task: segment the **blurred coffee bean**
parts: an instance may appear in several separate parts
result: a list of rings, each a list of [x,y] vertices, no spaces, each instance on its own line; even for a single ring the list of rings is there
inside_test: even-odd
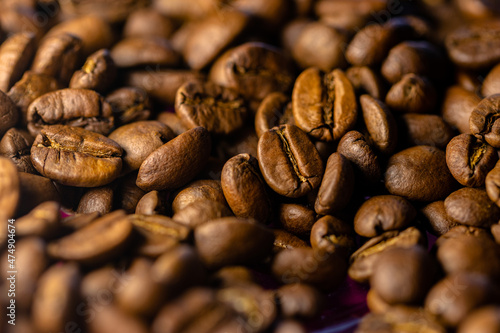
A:
[[[35,35],[31,33],[23,33],[19,32],[11,36],[0,45],[0,65],[0,91],[7,93],[12,86],[21,78],[24,72],[28,67],[35,52]]]
[[[19,130],[15,128],[10,128],[4,135],[0,141],[0,155],[7,157],[16,165],[18,171],[36,174],[37,173],[31,162],[30,155],[30,149],[34,139],[29,133],[23,130]]]
[[[452,129],[441,117],[436,115],[408,113],[401,115],[399,124],[401,129],[398,133],[401,133],[401,138],[407,145],[422,145],[433,146],[443,150],[445,150],[447,145],[455,134]]]
[[[442,117],[449,125],[457,129],[460,133],[467,134],[471,134],[469,120],[472,112],[481,100],[477,95],[464,89],[464,88],[457,86],[451,86],[445,93],[444,99],[441,110]]]

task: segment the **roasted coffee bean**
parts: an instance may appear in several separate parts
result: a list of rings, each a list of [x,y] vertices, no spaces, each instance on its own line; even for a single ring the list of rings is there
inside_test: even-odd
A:
[[[467,134],[471,133],[470,130],[470,117],[472,112],[481,100],[475,93],[468,91],[461,87],[457,86],[452,86],[446,91],[441,111],[442,117],[448,124],[457,129],[460,133]]]
[[[500,117],[500,94],[495,94],[484,99],[475,107],[470,116],[470,132],[477,137],[482,139],[495,148],[500,148],[500,121],[498,120]]]
[[[328,215],[317,220],[311,229],[310,242],[313,249],[330,253],[337,252],[345,254],[346,256],[350,255],[355,246],[354,235],[352,227],[347,223],[332,216]]]
[[[150,108],[151,108],[148,94],[142,88],[128,87],[124,87],[113,91],[105,98],[106,102],[110,104],[117,124],[127,124],[136,121],[147,120],[150,116],[151,113]]]
[[[223,287],[244,286],[250,284],[256,284],[254,274],[251,269],[244,266],[227,266],[218,270],[211,276],[211,280],[214,284],[218,286]]]
[[[27,115],[29,105],[37,98],[47,93],[60,89],[61,87],[55,78],[46,75],[33,73],[35,72],[26,71],[20,80],[14,84],[14,86],[9,90],[8,95],[17,107],[20,112],[21,123],[25,126],[28,122]]]
[[[446,37],[445,44],[451,60],[458,66],[470,69],[477,69],[489,67],[497,63],[500,59],[500,37],[499,39],[500,25],[495,21],[481,22],[472,24],[468,26],[461,26]]]
[[[438,247],[447,240],[451,238],[464,236],[485,237],[490,237],[487,230],[482,228],[475,227],[464,225],[457,225],[449,230],[449,231],[437,239],[435,243]]]
[[[17,169],[14,163],[7,158],[0,157],[0,216],[4,221],[13,217],[17,207],[20,196],[20,182]]]
[[[437,148],[429,146],[416,146],[402,151],[394,155],[389,159],[385,175],[385,185],[388,191],[392,194],[401,196],[410,200],[425,201],[433,201],[442,199],[450,193],[455,185],[455,180],[447,168],[445,153]],[[426,169],[425,173],[421,172]]]
[[[53,35],[44,39],[39,46],[31,67],[32,72],[49,76],[56,78],[62,85],[67,85],[81,60],[82,44],[82,40],[76,36],[66,33]]]
[[[426,241],[424,234],[415,227],[411,227],[402,231],[390,231],[369,240],[364,244],[355,252],[351,255],[348,273],[350,278],[361,283],[368,282],[376,266],[376,262],[381,254],[389,249],[396,247],[410,248],[416,245],[424,245]]]
[[[279,229],[274,229],[273,231],[274,235],[273,252],[277,253],[278,252],[285,249],[304,248],[308,248],[310,247],[305,241],[290,233],[286,231]]]
[[[286,284],[297,283],[303,283],[312,285],[323,291],[330,291],[338,287],[345,277],[347,269],[347,265],[346,258],[341,254],[335,252],[331,253],[321,251],[317,251],[311,248],[295,248],[281,251],[275,255],[271,268],[273,274],[276,279]]]
[[[247,154],[240,154],[228,160],[224,166],[221,176],[221,184],[224,195],[231,209],[237,217],[252,218],[260,222],[264,223],[270,218],[271,212],[271,203],[267,193],[265,183],[260,175],[258,160]]]
[[[408,113],[400,116],[400,126],[401,130],[397,133],[402,133],[402,140],[407,142],[405,143],[412,146],[415,145],[424,145],[433,146],[443,150],[445,150],[447,145],[455,134],[449,125],[440,116],[434,115]]]
[[[224,134],[228,134],[237,130],[243,126],[247,113],[245,102],[241,96],[235,91],[210,82],[203,83],[195,82],[189,82],[181,86],[177,91],[175,105],[176,113],[187,128],[192,128],[198,126],[205,127],[209,132],[220,135]]]
[[[327,161],[325,171],[316,199],[314,208],[315,208],[316,213],[324,215],[333,214],[342,210],[349,202],[352,196],[354,189],[354,172],[351,164],[344,156],[339,153],[332,153]]]
[[[316,220],[316,215],[315,211],[303,205],[290,203],[284,203],[279,206],[279,218],[281,225],[283,229],[293,234],[304,236],[309,235],[310,231]]]
[[[258,155],[259,165],[263,176],[268,185],[276,192],[281,195],[294,198],[303,196],[315,189],[319,187],[323,171],[323,164],[317,151],[305,133],[297,127],[293,125],[281,125],[270,130],[262,135],[259,140],[258,149]]]
[[[467,188],[463,188],[450,194],[444,202],[447,215],[455,221],[461,224],[478,227],[487,228],[493,224],[498,222],[500,218],[500,208],[491,201],[484,189]]]
[[[172,130],[176,136],[177,136],[183,133],[189,129],[183,124],[181,120],[177,114],[173,112],[165,111],[166,112],[162,112],[157,116],[156,120],[165,124],[172,129]]]
[[[37,288],[33,296],[32,313],[32,320],[38,332],[59,332],[64,330],[68,322],[72,322],[76,316],[74,310],[77,304],[79,297],[78,295],[81,276],[77,265],[73,263],[58,265],[53,265],[40,277]]]
[[[384,154],[391,154],[395,149],[397,142],[397,127],[396,122],[392,114],[384,103],[375,99],[369,95],[361,95],[360,100],[364,122],[369,135],[370,142],[375,146],[375,148]]]
[[[297,126],[316,139],[326,141],[335,141],[339,139],[348,131],[354,127],[357,117],[357,107],[356,100],[353,88],[350,82],[342,71],[337,69],[329,73],[325,74],[316,68],[309,68],[300,74],[295,83],[292,96],[293,115]]]
[[[97,212],[93,212],[95,213],[81,214],[75,214],[62,219],[61,224],[69,229],[77,230],[89,224],[98,218],[99,218],[100,214]]]
[[[152,65],[173,67],[179,64],[180,60],[180,56],[172,47],[168,40],[160,37],[149,36],[147,37],[132,37],[126,38],[115,44],[111,51],[111,56],[115,64],[119,67],[123,68],[139,66],[152,66]]]
[[[359,132],[355,131],[350,131],[343,136],[338,145],[337,152],[344,156],[352,165],[362,178],[374,184],[379,182],[382,173],[378,157],[363,135]]]
[[[22,77],[23,73],[28,67],[35,52],[35,35],[31,33],[16,33],[3,42],[0,47],[0,91],[7,93],[12,86]]]
[[[142,215],[158,215],[166,213],[166,205],[165,201],[164,194],[157,191],[151,191],[144,195],[138,202],[135,210],[135,214]]]
[[[22,215],[26,214],[39,204],[46,201],[52,201],[61,202],[62,197],[53,182],[48,178],[33,174],[23,172],[19,172],[18,175],[19,179],[20,195],[23,200],[19,201],[17,209],[17,215]]]
[[[116,142],[122,147],[124,152],[122,173],[125,173],[139,169],[139,168],[146,158],[154,151],[175,137],[175,135],[169,127],[158,121],[137,121],[120,127],[107,136]]]
[[[88,189],[85,194],[81,198],[78,205],[76,212],[80,214],[86,214],[90,213],[97,212],[101,215],[105,215],[111,212],[113,208],[113,203],[114,191],[113,187],[107,186],[103,187]]]
[[[280,92],[285,93],[289,91],[292,86],[294,77],[292,71],[290,62],[281,50],[269,45],[263,43],[249,42],[241,45],[224,53],[214,64],[211,68],[209,79],[214,82],[222,86],[235,90],[247,99],[260,101],[273,92]]]
[[[62,260],[68,260],[80,262],[87,265],[94,265],[112,258],[121,253],[129,238],[132,232],[132,225],[126,217],[123,211],[118,210],[104,216],[94,221],[90,224],[76,231],[69,235],[52,242],[48,244],[47,251],[50,256]]]
[[[479,187],[484,185],[486,176],[495,165],[498,160],[498,155],[496,150],[485,142],[482,142],[472,135],[466,134],[461,134],[451,140],[446,149],[446,159],[449,170],[457,181],[464,186],[475,187]]]
[[[295,125],[292,109],[292,105],[289,97],[279,92],[269,94],[265,99],[264,97],[257,111],[255,118],[255,129],[258,136],[259,137],[267,131],[274,127],[287,124],[291,125]]]
[[[102,49],[90,55],[81,69],[74,72],[69,83],[69,88],[82,89],[89,89],[94,90],[100,93],[106,92],[110,88],[114,81],[116,76],[116,66],[108,49]]]
[[[16,235],[23,236],[37,236],[47,238],[53,237],[55,235],[60,231],[60,204],[53,201],[47,201],[37,206],[28,214],[16,220]]]
[[[485,185],[488,196],[496,205],[500,207],[500,163],[497,162],[497,163],[493,169],[487,174],[485,182]]]
[[[153,9],[149,8],[144,8],[132,12],[128,17],[123,28],[123,33],[124,37],[156,37],[169,38],[176,28],[174,21],[170,18],[164,16]]]
[[[187,183],[199,173],[205,164],[210,153],[211,143],[209,132],[204,127],[196,127],[171,140],[158,148],[149,155],[140,166],[136,184],[145,191],[175,189]]]
[[[350,81],[353,87],[358,94],[367,94],[378,100],[382,100],[386,93],[385,87],[381,79],[371,68],[364,66],[360,67],[351,67],[346,70],[346,75]]]
[[[322,296],[315,288],[305,284],[295,283],[297,284],[289,284],[281,287],[275,292],[279,301],[281,313],[286,317],[312,318],[318,314],[321,308],[322,302],[323,301]]]
[[[364,202],[358,210],[354,219],[354,229],[357,234],[366,237],[374,237],[387,231],[400,230],[404,229],[410,225],[416,216],[416,210],[407,200],[401,197],[392,195],[379,195],[371,198]]]
[[[220,158],[222,163],[225,160],[240,154],[248,154],[252,156],[257,156],[258,144],[259,138],[255,132],[255,129],[251,126],[246,126],[241,129],[241,131],[237,131],[234,135],[221,138],[218,142],[218,147],[216,150],[216,156]],[[207,175],[211,178],[215,178],[215,175],[210,173]],[[217,173],[216,177],[219,178],[221,174]]]
[[[498,292],[486,277],[477,274],[459,273],[458,274],[450,275],[438,282],[429,292],[425,301],[425,310],[435,317],[440,322],[448,327],[456,327],[466,318],[467,314],[471,313],[474,309],[498,299],[499,295]],[[455,295],[450,299],[449,294]]]
[[[189,227],[194,228],[201,224],[211,220],[218,219],[224,217],[232,216],[233,214],[230,209],[226,205],[219,202],[207,199],[198,199],[179,210],[174,214],[172,218],[177,222],[181,223]]]
[[[88,324],[89,332],[94,333],[111,333],[117,330],[124,333],[148,333],[148,326],[142,318],[131,315],[123,311],[115,305],[111,304],[104,306],[91,304],[89,305],[95,307],[100,306],[100,311],[96,311],[93,319]]]
[[[146,193],[136,185],[136,181],[137,173],[131,173],[121,178],[116,189],[116,209],[123,209],[128,214],[134,213],[137,205],[139,201]]]
[[[393,110],[404,113],[428,113],[433,111],[437,103],[437,94],[435,89],[431,82],[424,77],[423,77],[410,73],[404,75],[401,80],[393,85],[387,94],[385,100],[386,104]]]
[[[426,219],[427,225],[427,230],[437,236],[441,236],[459,224],[453,220],[447,215],[444,204],[444,201],[435,201],[423,207],[420,211]]]
[[[494,333],[500,331],[500,308],[497,304],[497,306],[489,306],[483,307],[470,313],[462,323],[459,327],[457,331],[459,333],[470,333],[477,332]]]
[[[496,65],[488,74],[482,83],[481,92],[482,96],[487,97],[487,96],[500,93],[500,65]]]
[[[197,227],[194,232],[195,243],[197,250],[206,266],[212,268],[217,268],[225,265],[246,264],[259,262],[269,255],[272,248],[274,238],[273,233],[253,220],[229,217],[219,219],[210,221]]]
[[[200,201],[209,200],[228,206],[222,189],[221,182],[217,180],[199,180],[190,183],[176,194],[172,203],[172,209],[174,213],[176,213],[182,210],[186,207],[191,204]]]
[[[17,110],[16,106],[7,94],[3,93],[0,89],[0,119],[2,119],[0,126],[0,137],[2,137],[6,131],[14,127],[18,121],[20,117],[19,111]]]
[[[113,181],[120,173],[122,165],[122,148],[115,142],[99,134],[76,127],[60,125],[46,126],[36,138],[31,149],[31,161],[39,173],[64,185],[84,187],[95,187],[105,185]]]
[[[381,73],[390,83],[395,84],[402,79],[404,75],[411,73],[422,76],[426,76],[434,80],[440,80],[443,78],[447,64],[443,55],[437,47],[425,41],[408,41],[399,44],[391,49],[381,68]]]
[[[12,161],[13,161],[19,172],[26,172],[35,174],[36,172],[31,162],[30,155],[30,149],[34,139],[28,132],[14,128],[11,128],[5,133],[0,142],[0,155],[7,157]]]

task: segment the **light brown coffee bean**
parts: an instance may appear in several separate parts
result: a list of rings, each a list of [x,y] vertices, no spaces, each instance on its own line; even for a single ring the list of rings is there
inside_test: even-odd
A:
[[[461,87],[457,86],[451,86],[446,92],[444,98],[441,113],[444,120],[451,126],[459,130],[460,133],[466,134],[470,134],[470,125],[469,121],[471,113],[481,100],[475,93],[468,91]]]
[[[364,94],[360,98],[360,102],[365,125],[369,134],[369,139],[375,148],[384,154],[391,154],[396,147],[398,134],[396,122],[392,114],[385,104],[385,103],[375,99],[369,95]]]
[[[23,73],[28,67],[35,52],[35,35],[31,33],[16,33],[3,42],[0,47],[0,90],[6,94],[12,86],[22,77]]]

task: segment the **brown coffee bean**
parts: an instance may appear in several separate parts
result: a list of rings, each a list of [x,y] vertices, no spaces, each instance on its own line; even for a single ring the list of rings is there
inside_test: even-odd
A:
[[[64,185],[84,187],[95,187],[105,185],[113,181],[120,173],[122,165],[122,148],[115,142],[99,134],[76,127],[58,125],[46,126],[36,138],[31,149],[31,161],[39,173]]]
[[[477,69],[489,67],[497,63],[500,59],[500,41],[499,37],[500,25],[495,21],[480,22],[466,26],[462,26],[452,32],[446,37],[445,44],[451,60],[458,66],[470,69]]]
[[[80,89],[89,89],[94,90],[100,93],[106,92],[110,88],[114,81],[116,76],[116,66],[108,49],[101,49],[89,56],[81,69],[74,72],[69,83],[69,88]]]
[[[173,48],[168,40],[160,37],[149,36],[147,37],[131,37],[123,39],[116,44],[114,46],[111,50],[111,56],[117,67],[124,68],[138,66],[149,66],[153,65],[158,66],[177,66],[180,61],[180,56]]]
[[[385,174],[385,186],[391,194],[402,196],[410,200],[425,201],[433,201],[442,199],[450,193],[455,185],[455,180],[447,168],[445,153],[437,148],[429,146],[416,146],[402,151],[394,155],[389,159],[387,168]]]
[[[28,67],[35,52],[35,35],[31,33],[15,33],[0,45],[0,90],[5,93],[22,77],[23,73]]]
[[[111,106],[97,93],[91,90],[83,89],[72,89],[68,88],[47,93],[39,97],[32,102],[29,107],[27,116],[28,122],[28,129],[33,136],[37,135],[44,126],[58,124],[79,127],[101,134],[106,135],[111,131],[114,123]]]
[[[312,248],[318,251],[325,251],[329,253],[338,252],[348,256],[355,247],[354,235],[352,227],[345,222],[329,215],[327,215],[317,220],[311,230],[310,241]]]
[[[481,275],[465,273],[457,273],[459,274],[450,275],[441,280],[431,289],[426,298],[425,303],[425,310],[427,311],[442,323],[448,327],[455,327],[466,318],[467,314],[471,313],[474,309],[491,302],[499,295],[487,278]],[[455,295],[450,298],[450,294]]]
[[[63,85],[67,85],[69,82],[73,73],[81,60],[82,44],[82,40],[76,36],[66,33],[53,35],[46,38],[41,42],[35,55],[31,68],[34,73],[50,76],[55,78]]]
[[[343,136],[338,145],[337,152],[343,155],[351,163],[355,171],[359,172],[361,177],[373,184],[379,182],[381,175],[381,170],[378,158],[373,149],[368,143],[364,136],[360,132],[354,131],[350,131]]]
[[[444,201],[435,201],[423,207],[420,211],[426,219],[427,225],[427,230],[437,236],[441,236],[459,224],[453,220],[447,215],[445,210]]]
[[[350,81],[353,87],[358,94],[367,94],[371,96],[376,99],[382,100],[386,94],[385,87],[379,75],[374,72],[371,68],[364,66],[360,67],[351,67],[346,70],[346,75]]]
[[[437,272],[437,265],[425,249],[419,246],[415,246],[408,248],[393,248],[383,252],[379,257],[373,273],[370,279],[371,288],[381,297],[381,299],[389,304],[418,304],[424,299],[434,280]]]
[[[343,72],[337,69],[327,74],[325,74],[316,68],[309,68],[300,74],[295,83],[292,96],[292,100],[293,112],[296,125],[314,138],[325,141],[335,141],[339,139],[348,131],[354,127],[357,117],[357,109],[356,100],[353,88],[351,84]]]
[[[383,102],[375,99],[369,95],[362,95],[360,98],[360,103],[362,108],[362,112],[365,125],[369,134],[370,140],[377,150],[385,154],[391,154],[395,149],[397,142],[397,129],[396,122],[392,114]]]
[[[148,95],[144,89],[132,87],[124,87],[113,91],[104,98],[111,106],[117,125],[130,123],[136,121],[146,120],[150,117],[151,111],[150,112],[151,107]]]
[[[279,218],[282,228],[290,233],[303,236],[307,236],[311,231],[311,229],[314,224],[316,220],[316,215],[315,211],[303,205],[290,203],[284,203],[279,206]]]
[[[497,163],[493,169],[487,174],[485,182],[485,185],[488,196],[496,205],[500,207],[500,163],[497,162]]]
[[[475,1],[467,0],[456,0],[458,7],[463,14],[468,17],[474,19],[486,19],[491,18],[499,14],[500,8],[497,3],[486,0]]]
[[[258,149],[258,155],[259,165],[263,176],[268,185],[276,192],[281,195],[294,198],[303,196],[315,189],[319,187],[323,171],[323,164],[317,151],[305,133],[297,127],[293,125],[281,125],[270,130],[262,135],[259,140]]]
[[[323,299],[321,294],[314,287],[304,284],[297,283],[295,284],[290,284],[282,286],[275,292],[281,306],[281,313],[286,317],[312,318],[316,316],[321,309]]]
[[[496,65],[488,74],[482,83],[481,92],[482,96],[487,97],[487,96],[500,93],[500,66]]]
[[[75,3],[61,3],[61,9],[64,15],[74,16],[75,15],[88,15],[100,17],[107,22],[112,23],[119,24],[125,20],[128,16],[130,14],[145,6],[148,1],[140,0],[122,0],[124,1],[108,0],[103,1],[97,0],[85,0]]]
[[[120,127],[107,136],[116,142],[122,147],[124,152],[123,163],[123,173],[129,172],[138,169],[147,157],[154,151],[175,137],[175,135],[169,127],[158,121],[137,121]]]
[[[228,265],[255,263],[260,261],[270,254],[272,247],[274,238],[273,233],[253,220],[230,217],[226,217],[208,222],[197,227],[194,233],[195,243],[199,254],[207,267],[215,268]]]
[[[176,194],[172,203],[172,209],[174,213],[176,213],[182,210],[186,207],[191,204],[199,201],[210,200],[221,204],[227,207],[227,203],[222,189],[221,182],[217,180],[199,180],[190,183]]]
[[[444,202],[447,215],[455,221],[461,224],[478,227],[487,228],[493,224],[498,222],[500,218],[500,208],[491,201],[484,189],[467,188],[463,188],[450,194]]]
[[[255,117],[255,129],[258,136],[259,137],[267,131],[274,127],[287,124],[291,125],[295,124],[293,116],[292,107],[290,100],[291,99],[282,93],[276,92],[270,94],[262,100]]]
[[[376,262],[381,254],[389,249],[396,247],[410,248],[416,245],[424,245],[426,241],[424,234],[415,227],[410,227],[402,231],[390,231],[370,239],[351,255],[350,260],[350,264],[348,272],[350,278],[358,282],[363,283],[368,282],[376,266]]]
[[[19,172],[18,174],[19,180],[20,196],[24,200],[20,200],[17,209],[17,215],[24,215],[40,204],[46,201],[52,201],[61,202],[61,199],[65,197],[60,195],[59,191],[55,186],[53,182],[48,178],[33,174],[23,172]]]
[[[495,165],[498,160],[498,155],[496,150],[485,142],[482,142],[472,135],[466,134],[461,134],[451,140],[446,149],[446,159],[449,170],[457,181],[464,186],[475,187],[479,187],[484,185],[486,176]]]
[[[144,195],[138,202],[135,210],[135,214],[142,215],[160,215],[166,213],[166,208],[165,197],[164,199],[165,194],[157,191],[151,191]]]
[[[279,229],[274,229],[273,231],[274,235],[273,252],[276,253],[282,250],[288,249],[301,248],[308,248],[310,247],[305,241],[290,233],[286,231]]]
[[[208,221],[225,217],[232,216],[233,214],[227,206],[216,201],[205,199],[199,199],[193,202],[179,210],[174,214],[172,218],[177,222],[181,223],[189,227],[194,228]]]
[[[77,264],[70,263],[69,264],[53,265],[40,277],[37,288],[33,296],[32,313],[32,320],[38,332],[57,332],[64,331],[67,324],[75,319],[76,315],[74,311],[79,298],[78,294],[81,277]]]
[[[472,71],[462,69],[458,68],[455,74],[455,81],[457,85],[470,92],[476,93],[481,91],[481,87],[483,83],[482,81],[484,78],[476,74]]]
[[[69,235],[52,242],[48,244],[47,251],[50,256],[62,260],[68,260],[80,262],[87,265],[95,265],[103,262],[121,253],[129,238],[132,232],[132,225],[128,220],[124,212],[119,210],[104,216],[94,221],[90,224],[76,231]]]
[[[433,111],[437,103],[437,94],[435,89],[431,82],[424,77],[423,77],[410,73],[404,75],[401,80],[393,85],[387,94],[385,101],[388,106],[393,110],[405,113],[428,113]]]
[[[339,153],[332,153],[328,159],[321,185],[318,192],[314,206],[316,213],[324,215],[331,214],[341,211],[349,202],[352,196],[354,189],[354,173],[350,162],[344,156]]]
[[[227,266],[220,269],[213,273],[211,277],[212,282],[219,287],[224,287],[245,286],[251,284],[256,284],[254,274],[251,269],[243,266]]]
[[[98,218],[99,218],[100,214],[97,212],[93,212],[95,213],[81,214],[74,214],[63,219],[62,218],[61,224],[69,229],[77,230],[89,224]]]
[[[277,280],[286,284],[297,283],[304,283],[312,285],[323,291],[327,292],[336,289],[344,279],[347,269],[347,263],[345,257],[338,253],[330,253],[322,251],[316,251],[311,248],[297,248],[295,249],[283,250],[276,254],[272,263],[271,269],[274,276]]]
[[[111,333],[117,330],[123,333],[148,333],[148,327],[145,321],[139,317],[131,315],[119,309],[116,305],[110,304],[109,306],[100,306],[101,311],[95,311],[95,315],[88,325],[89,331],[91,333]],[[98,303],[95,307],[99,306]]]
[[[176,25],[172,19],[164,16],[152,8],[144,8],[132,12],[128,17],[123,28],[123,33],[124,37],[154,37],[169,38],[176,28]]]
[[[139,187],[145,191],[175,189],[185,184],[198,174],[204,166],[210,153],[211,143],[209,132],[204,127],[196,127],[171,140],[155,150],[147,157],[141,165],[136,182]]]
[[[4,221],[10,218],[14,217],[20,196],[20,183],[17,169],[14,163],[7,158],[0,157],[0,215]]]
[[[487,142],[495,148],[500,148],[500,121],[496,121],[500,118],[500,93],[495,95],[492,95],[484,99],[475,107],[470,116],[470,133]]]
[[[452,86],[446,91],[441,111],[442,116],[445,121],[454,128],[458,129],[460,133],[466,134],[470,134],[470,125],[469,120],[472,112],[481,100],[475,93],[468,91],[461,87],[457,86]]]
[[[500,308],[497,304],[497,306],[489,306],[483,307],[470,313],[463,322],[462,322],[457,331],[459,333],[470,333],[477,332],[494,333],[500,331]]]
[[[30,149],[34,139],[28,132],[14,128],[11,128],[5,133],[0,142],[0,154],[12,160],[20,172],[26,172],[35,174],[36,172],[31,162],[30,155]]]
[[[183,133],[189,129],[183,124],[181,120],[177,114],[173,112],[165,111],[166,112],[162,112],[157,116],[156,120],[165,124],[172,129],[172,130],[176,136],[177,136]]]
[[[87,190],[80,200],[76,212],[80,214],[86,214],[90,213],[97,212],[101,215],[105,215],[111,212],[113,208],[114,190],[111,186],[106,186],[104,187],[94,188]]]
[[[416,145],[422,145],[433,146],[443,150],[445,150],[447,145],[455,134],[449,125],[441,117],[436,115],[420,114],[407,113],[400,116],[400,131],[397,133],[402,133],[402,139],[406,141],[406,144],[411,146]]]
[[[224,195],[231,209],[237,217],[252,218],[260,222],[264,223],[270,218],[271,212],[271,203],[266,190],[266,186],[260,175],[258,160],[247,154],[240,154],[228,160],[224,166],[221,176],[221,184]]]
[[[6,131],[14,127],[18,121],[20,117],[19,111],[17,110],[16,106],[7,94],[3,93],[0,89],[0,119],[2,119],[0,126],[0,137],[2,137]]]
[[[243,126],[247,115],[247,110],[244,99],[235,91],[210,82],[203,83],[195,82],[190,82],[185,84],[178,89],[175,104],[176,113],[187,128],[192,128],[198,126],[205,127],[209,132],[220,135],[224,134],[228,134],[237,130]]]
[[[53,201],[47,201],[37,206],[26,215],[21,217],[16,220],[16,235],[23,236],[37,236],[46,238],[50,238],[59,233],[60,223],[60,204]]]
[[[374,237],[387,231],[400,230],[404,229],[410,225],[416,216],[416,210],[407,200],[401,197],[392,195],[379,195],[371,198],[364,202],[358,210],[354,219],[354,229],[357,234],[366,237]]]
[[[116,205],[116,209],[123,209],[128,214],[134,213],[137,205],[139,201],[146,193],[136,185],[136,181],[137,173],[131,173],[121,178],[121,180],[118,184],[116,191],[116,199],[115,203]]]
[[[248,154],[252,156],[257,156],[258,144],[259,138],[255,132],[255,129],[251,126],[244,126],[241,130],[234,133],[234,135],[230,136],[223,137],[218,140],[218,149],[216,147],[217,157],[222,158],[221,162],[240,154]],[[208,175],[210,178],[214,178],[214,175],[209,173]],[[217,174],[217,178],[220,176]]]

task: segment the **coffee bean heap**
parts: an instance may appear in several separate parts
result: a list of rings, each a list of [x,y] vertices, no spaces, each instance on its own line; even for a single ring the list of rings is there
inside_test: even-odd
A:
[[[355,332],[456,332],[461,333],[500,332],[500,4],[486,0],[149,0],[102,1],[8,0],[0,2],[0,181],[1,307],[8,306],[8,220],[15,217],[16,326],[8,324],[6,315],[0,316],[0,331],[16,333],[81,332],[97,333],[244,332],[296,333],[328,325],[320,315],[326,300],[347,278],[370,286],[366,301],[371,312],[362,319]]]

